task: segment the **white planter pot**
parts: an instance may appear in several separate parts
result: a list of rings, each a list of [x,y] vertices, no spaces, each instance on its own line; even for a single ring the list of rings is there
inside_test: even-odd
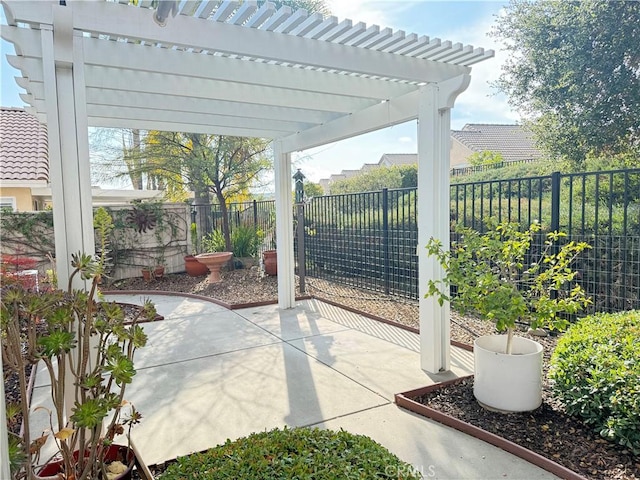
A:
[[[542,404],[542,374],[543,346],[537,342],[521,337],[513,337],[513,343],[512,354],[506,355],[507,335],[480,336],[474,343],[475,374],[474,379],[474,395],[480,404],[490,409],[508,412],[518,412],[535,410]]]

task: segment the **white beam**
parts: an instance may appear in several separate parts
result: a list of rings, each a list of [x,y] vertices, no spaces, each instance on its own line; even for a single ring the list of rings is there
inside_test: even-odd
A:
[[[331,94],[336,94],[376,99],[386,99],[406,93],[415,87],[403,83],[384,81],[352,76],[339,75],[312,70],[286,68],[265,63],[251,62],[225,57],[156,48],[150,46],[112,42],[84,37],[85,65],[108,67],[145,72],[152,72],[174,76],[183,76],[187,81],[192,78],[228,81],[241,83]],[[34,72],[33,80],[41,79],[40,66],[41,49],[37,45],[39,41],[39,31],[5,27],[9,30],[29,32],[24,35],[10,35],[19,38],[22,43],[23,56],[8,56],[11,65],[27,72]]]
[[[322,23],[323,19],[323,15],[319,13],[315,13],[309,16],[289,33],[292,35],[300,36],[304,36],[312,30],[318,25]]]
[[[89,117],[89,126],[112,128],[125,128],[147,130],[155,130],[172,132],[175,131],[208,134],[226,135],[230,136],[249,137],[273,139],[278,137],[279,132],[271,130],[249,129],[238,127],[233,128],[224,126],[216,126],[197,124],[184,124],[173,122],[165,122],[131,119],[119,119],[99,117]]]
[[[275,136],[280,136],[308,128],[310,124],[273,119],[263,119],[236,117],[228,115],[222,115],[215,113],[198,113],[182,111],[167,111],[163,109],[155,109],[124,106],[94,105],[90,107],[89,115],[94,118],[132,119],[164,122],[169,123],[173,121],[184,124],[190,123],[195,124],[235,128],[242,128],[249,131],[254,129],[259,130],[270,130],[281,133]],[[158,101],[163,100],[159,97]]]
[[[417,115],[416,105],[419,99],[419,92],[417,90],[397,98],[376,104],[368,108],[338,118],[325,124],[282,139],[284,150],[288,152],[299,151],[337,141],[376,130],[388,126],[394,125],[415,119]]]
[[[293,213],[292,192],[291,159],[290,154],[283,151],[281,143],[277,140],[273,143],[275,178],[276,231],[278,280],[278,304],[281,309],[295,308],[295,281],[293,237]]]
[[[299,108],[290,108],[197,98],[178,96],[162,96],[148,93],[130,92],[103,89],[87,88],[87,101],[90,106],[97,105],[104,105],[143,108],[154,110],[154,106],[158,107],[160,103],[163,110],[174,112],[213,113],[217,115],[225,115],[240,118],[287,120],[292,123],[321,124],[332,120],[340,115],[330,112],[324,112]]]
[[[275,65],[246,61],[225,57],[183,52],[137,45],[102,41],[85,37],[85,64],[90,65],[112,67],[184,76],[190,78],[202,78],[290,89],[368,98],[385,99],[405,93],[412,88],[402,83],[376,80],[358,77],[351,77],[310,70],[285,68]]]

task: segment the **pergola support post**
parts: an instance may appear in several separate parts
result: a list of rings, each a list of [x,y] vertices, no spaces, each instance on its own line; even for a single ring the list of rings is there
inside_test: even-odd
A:
[[[71,8],[53,4],[53,28],[43,25],[42,41],[45,96],[47,104],[47,118],[49,149],[49,163],[52,194],[57,275],[62,289],[70,273],[71,254],[79,252],[93,255],[95,251],[89,159],[88,134],[82,47],[82,37],[74,37]],[[78,278],[75,288],[83,286]]]
[[[277,263],[278,275],[278,304],[281,309],[293,308],[295,304],[295,278],[293,221],[292,217],[293,213],[291,165],[291,154],[283,152],[282,142],[276,139],[273,143],[275,179],[276,232]]]
[[[418,223],[419,307],[421,368],[430,373],[438,373],[450,370],[450,308],[447,301],[441,307],[435,297],[425,298],[430,278],[436,281],[443,278],[444,273],[436,259],[427,256],[425,247],[431,237],[441,240],[444,249],[448,249],[450,244],[449,166],[450,148],[450,111],[457,95],[466,89],[471,79],[467,74],[448,81],[421,87],[418,115]]]

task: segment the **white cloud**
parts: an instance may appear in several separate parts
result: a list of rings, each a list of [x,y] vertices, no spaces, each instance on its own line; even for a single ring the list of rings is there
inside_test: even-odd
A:
[[[502,46],[493,38],[488,35],[494,22],[494,17],[482,17],[475,24],[467,25],[464,29],[452,30],[451,37],[466,44],[482,47],[486,50],[494,50],[495,54],[493,58],[481,62],[472,66],[470,87],[457,98],[453,114],[452,128],[457,129],[470,122],[499,123],[516,122],[520,120],[520,115],[508,104],[506,96],[498,92],[490,83],[497,81],[501,73],[501,68],[507,57],[507,52],[501,51]]]
[[[337,17],[341,20],[347,18],[357,22],[364,22],[368,25],[377,25],[381,27],[394,27],[399,16],[416,2],[411,0],[326,0],[333,15]]]
[[[403,143],[414,143],[414,138],[407,136],[403,136],[398,138],[398,142]]]

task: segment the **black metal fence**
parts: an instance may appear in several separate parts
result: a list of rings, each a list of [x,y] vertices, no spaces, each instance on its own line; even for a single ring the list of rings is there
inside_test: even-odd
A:
[[[305,208],[305,246],[306,269],[308,276],[326,278],[352,286],[412,298],[417,298],[417,259],[416,255],[417,233],[416,217],[417,201],[415,189],[405,189],[391,190],[385,189],[377,192],[338,195],[313,198]]]
[[[613,171],[561,174],[557,172],[547,176],[466,183],[451,186],[452,221],[482,231],[486,229],[490,218],[500,221],[518,222],[524,227],[539,221],[543,232],[561,231],[567,234],[567,241],[586,241],[592,248],[582,255],[575,267],[579,274],[579,281],[593,300],[592,311],[618,311],[640,308],[640,168]]]
[[[640,168],[614,171],[564,174],[556,173],[546,176],[456,184],[451,186],[451,223],[464,225],[482,231],[489,227],[490,220],[517,222],[526,227],[535,221],[542,225],[542,233],[559,230],[568,234],[567,241],[585,241],[593,247],[584,254],[575,268],[579,273],[579,281],[593,300],[592,311],[617,311],[640,308]],[[411,299],[418,299],[417,227],[416,223],[418,204],[416,189],[386,189],[381,191],[316,197],[306,204],[304,210],[305,267],[308,276],[322,278],[352,286]],[[272,231],[275,217],[273,201],[234,205],[229,208],[232,227],[245,222],[262,228],[264,232]],[[213,224],[218,225],[214,209]]]
[[[535,159],[523,159],[521,160],[516,160],[499,162],[490,164],[473,166],[461,167],[455,167],[450,169],[450,176],[454,177],[458,176],[462,176],[485,171],[492,170],[509,166],[520,164],[536,162],[539,160]]]
[[[275,205],[273,200],[261,201],[254,200],[249,202],[240,202],[227,204],[227,216],[231,233],[235,227],[248,225],[261,230],[267,234],[275,229]],[[223,212],[219,204],[194,204],[191,211],[192,221],[198,224],[200,234],[205,235],[214,230],[218,230],[222,229]]]

